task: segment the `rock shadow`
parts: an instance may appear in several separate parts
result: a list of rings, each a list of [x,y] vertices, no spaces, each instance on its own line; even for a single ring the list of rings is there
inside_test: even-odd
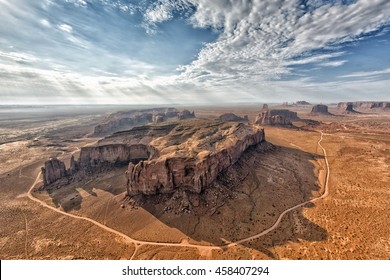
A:
[[[80,210],[84,199],[88,196],[98,197],[97,190],[101,190],[109,193],[115,196],[125,192],[125,178],[124,173],[127,167],[121,166],[120,167],[107,169],[103,172],[99,172],[94,175],[88,176],[83,179],[77,177],[61,179],[54,183],[40,188],[40,192],[46,192],[50,197],[54,205],[58,208],[62,208],[63,211],[68,212],[75,210]]]

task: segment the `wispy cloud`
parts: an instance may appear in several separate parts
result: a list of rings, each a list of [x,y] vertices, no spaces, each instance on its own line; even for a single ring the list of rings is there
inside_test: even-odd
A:
[[[377,76],[386,74],[390,74],[390,68],[388,68],[386,69],[381,70],[377,71],[361,72],[355,72],[350,74],[338,76],[341,78],[353,78],[370,77]]]
[[[332,61],[320,63],[319,65],[325,67],[338,67],[343,65],[348,61],[346,60],[340,60],[338,61]]]
[[[58,27],[61,31],[69,33],[71,33],[73,29],[70,25],[66,24],[61,24],[59,25],[58,26]]]

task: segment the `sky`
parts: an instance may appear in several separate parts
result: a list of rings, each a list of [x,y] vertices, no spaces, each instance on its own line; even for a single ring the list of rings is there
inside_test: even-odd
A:
[[[148,0],[0,0],[0,105],[15,104],[207,104],[308,101],[322,103],[365,100],[390,101],[390,0],[382,0],[165,0],[152,1]]]

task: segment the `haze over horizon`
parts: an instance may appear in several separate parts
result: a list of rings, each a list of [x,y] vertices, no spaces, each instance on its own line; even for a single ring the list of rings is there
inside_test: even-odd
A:
[[[390,100],[390,0],[279,0],[275,1],[193,0],[160,0],[156,1],[104,0],[0,0],[0,105],[16,104],[206,104],[295,101],[300,100],[325,103],[343,101],[372,100]]]

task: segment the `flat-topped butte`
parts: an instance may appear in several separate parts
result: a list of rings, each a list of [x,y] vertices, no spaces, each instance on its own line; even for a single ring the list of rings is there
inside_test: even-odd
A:
[[[179,188],[198,193],[213,183],[219,174],[236,162],[247,148],[265,140],[264,131],[260,126],[253,124],[246,124],[234,122],[224,122],[217,120],[207,120],[193,119],[157,124],[147,125],[116,133],[99,141],[95,144],[81,148],[79,160],[71,159],[71,166],[66,172],[54,170],[48,170],[55,166],[64,166],[60,164],[52,164],[53,159],[45,164],[45,176],[49,177],[44,184],[49,184],[58,179],[54,174],[73,176],[78,173],[88,174],[101,171],[102,167],[129,164],[126,173],[128,195],[141,194],[171,193]]]

